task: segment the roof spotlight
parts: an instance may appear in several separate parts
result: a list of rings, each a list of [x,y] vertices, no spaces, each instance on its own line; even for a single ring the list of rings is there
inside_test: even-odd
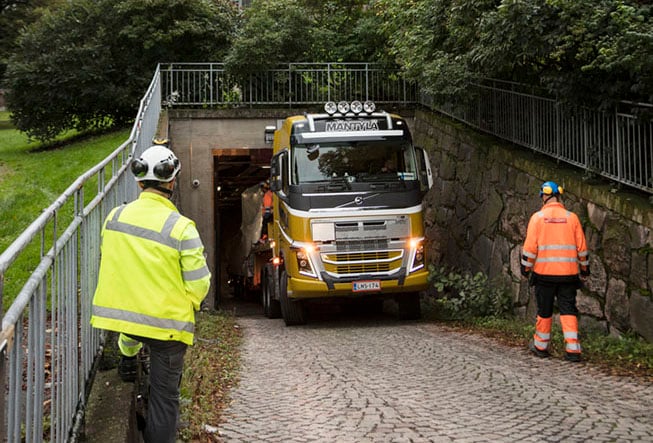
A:
[[[350,106],[348,102],[344,101],[340,101],[337,105],[338,111],[339,112],[343,114],[345,114],[350,111]]]
[[[351,111],[356,114],[360,113],[363,109],[363,105],[360,101],[356,100],[354,101],[352,101],[350,107],[351,107]]]
[[[334,101],[329,101],[324,105],[324,109],[327,114],[332,115],[337,111],[337,106]]]
[[[375,111],[376,107],[374,102],[367,100],[363,105],[363,110],[367,113],[372,113]]]

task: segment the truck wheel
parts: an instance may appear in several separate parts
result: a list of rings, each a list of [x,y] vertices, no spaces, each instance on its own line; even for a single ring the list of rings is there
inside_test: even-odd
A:
[[[287,291],[288,276],[284,269],[281,273],[279,280],[279,296],[282,316],[287,326],[306,324],[305,313],[305,309],[301,301],[292,301],[288,298]]]
[[[395,298],[396,302],[397,302],[398,314],[399,319],[404,320],[415,320],[421,318],[421,313],[420,300],[419,293],[415,292],[413,293],[409,293],[397,295]]]
[[[272,319],[281,317],[281,309],[279,301],[274,297],[275,287],[274,270],[271,265],[267,265],[264,269],[264,277],[262,280],[262,287],[263,303],[264,315],[268,318]]]

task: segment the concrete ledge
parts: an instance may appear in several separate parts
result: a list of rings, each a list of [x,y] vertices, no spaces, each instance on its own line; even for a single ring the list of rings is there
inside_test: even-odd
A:
[[[143,442],[136,425],[135,404],[135,383],[126,383],[120,379],[115,368],[108,370],[100,371],[96,374],[92,389],[87,404],[83,434],[79,439],[84,442],[101,443],[132,443]]]

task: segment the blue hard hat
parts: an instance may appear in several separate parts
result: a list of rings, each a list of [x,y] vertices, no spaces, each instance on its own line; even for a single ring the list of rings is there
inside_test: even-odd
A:
[[[544,195],[559,195],[563,194],[563,188],[554,182],[552,181],[546,181],[541,185],[539,195],[541,197]]]

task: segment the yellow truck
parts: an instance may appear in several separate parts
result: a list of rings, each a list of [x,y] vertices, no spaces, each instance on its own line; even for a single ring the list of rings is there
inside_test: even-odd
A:
[[[400,319],[416,319],[421,315],[419,293],[428,287],[424,239],[422,198],[432,185],[431,167],[425,150],[413,145],[407,122],[398,115],[376,110],[373,102],[338,102],[324,105],[324,112],[293,116],[282,121],[274,131],[270,179],[270,186],[273,192],[273,221],[268,225],[269,251],[261,252],[260,280],[264,314],[269,317],[282,316],[287,326],[306,323],[306,302],[310,300],[347,298],[362,299],[377,307],[388,296],[396,301]]]

